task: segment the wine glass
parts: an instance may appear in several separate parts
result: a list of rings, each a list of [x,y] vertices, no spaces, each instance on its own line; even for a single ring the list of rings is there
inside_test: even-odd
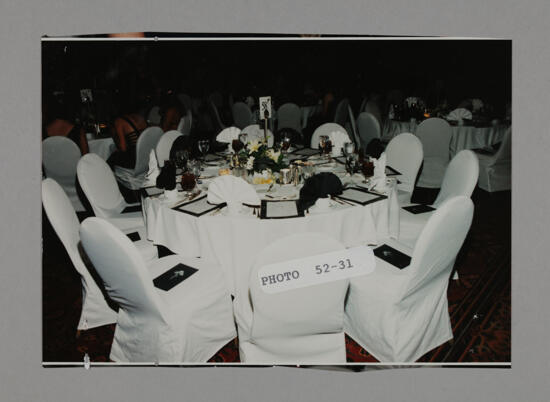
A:
[[[282,153],[286,153],[290,147],[291,143],[291,136],[287,133],[285,133],[282,139],[281,144],[281,150],[284,152]]]
[[[242,142],[238,139],[234,139],[232,142],[232,146],[234,153],[237,153],[244,148],[244,146]]]
[[[349,142],[345,143],[343,148],[345,156],[348,158],[355,152],[355,144],[352,142]]]
[[[327,135],[321,135],[319,138],[319,148],[321,151],[321,155],[322,155],[326,152],[325,149],[325,147],[328,140],[329,142],[329,136]]]
[[[183,191],[187,192],[186,196],[187,194],[189,197],[189,193],[195,188],[196,182],[196,175],[192,173],[188,172],[182,174],[181,182],[181,186]]]
[[[174,161],[177,168],[182,170],[186,168],[187,162],[189,158],[189,154],[187,150],[177,150],[175,153],[175,161]]]
[[[238,139],[239,137],[239,139],[243,145],[243,147],[246,147],[248,140],[248,134],[243,132],[244,133],[239,134]]]
[[[371,178],[374,174],[374,163],[367,159],[364,159],[361,165],[361,169],[365,179],[362,183],[368,183],[370,180],[370,176]]]
[[[200,152],[202,157],[204,158],[207,153],[208,153],[210,142],[208,139],[203,139],[198,141],[198,146],[199,152]]]

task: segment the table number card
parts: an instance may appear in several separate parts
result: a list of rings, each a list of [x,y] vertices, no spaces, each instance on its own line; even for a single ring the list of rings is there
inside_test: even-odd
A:
[[[264,292],[271,294],[344,279],[369,274],[375,270],[375,258],[372,250],[365,245],[351,248],[283,262],[264,266],[258,270],[258,279],[260,287]]]
[[[304,213],[298,202],[295,200],[273,201],[265,200],[261,200],[260,217],[262,219],[278,219],[299,217],[303,217]]]
[[[340,198],[344,200],[351,201],[361,205],[365,205],[382,200],[387,198],[387,196],[372,192],[364,188],[358,187],[347,187],[340,195],[336,195],[335,198]]]
[[[266,97],[260,97],[259,100],[259,104],[260,110],[259,108],[260,115],[260,119],[263,120],[265,119],[265,113],[267,110],[267,119],[272,118],[271,99],[270,95]]]

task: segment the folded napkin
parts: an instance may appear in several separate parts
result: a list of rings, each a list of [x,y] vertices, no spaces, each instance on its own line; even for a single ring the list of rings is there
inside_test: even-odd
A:
[[[448,117],[447,115],[447,120],[452,121],[461,121],[465,119],[472,119],[472,114],[468,109],[462,108],[458,108],[449,113]]]
[[[217,135],[216,140],[219,142],[232,144],[230,143],[234,140],[239,138],[238,137],[241,132],[240,128],[234,127],[228,127],[224,129]]]
[[[213,179],[208,188],[208,194],[207,201],[212,204],[228,203],[227,204],[230,214],[237,214],[242,204],[244,203],[248,205],[260,205],[260,200],[254,188],[242,178],[231,175],[224,175]]]
[[[172,161],[167,161],[163,167],[160,173],[156,179],[156,187],[161,188],[167,190],[174,190],[176,187],[176,168]]]
[[[300,191],[300,203],[304,209],[307,209],[314,205],[319,198],[326,198],[332,195],[342,194],[343,188],[341,181],[335,174],[328,172],[321,172],[307,179]]]
[[[256,124],[245,127],[242,132],[248,134],[248,142],[251,142],[255,140],[262,141],[264,140],[264,128],[257,124]],[[267,143],[268,147],[273,147],[274,141],[274,136],[272,132],[268,129],[267,134]]]
[[[385,192],[387,189],[385,169],[386,171],[386,155],[384,151],[378,159],[370,159],[374,164],[374,174],[370,182],[369,189],[373,189],[380,192]]]
[[[145,177],[145,182],[144,180],[143,186],[146,187],[155,186],[156,184],[156,180],[160,173],[159,167],[158,166],[158,162],[154,150],[151,150],[149,157],[149,164],[148,171]]]
[[[340,131],[334,131],[329,134],[330,140],[332,144],[332,150],[331,154],[334,158],[342,155],[342,149],[345,143],[350,142],[350,139],[347,133]]]

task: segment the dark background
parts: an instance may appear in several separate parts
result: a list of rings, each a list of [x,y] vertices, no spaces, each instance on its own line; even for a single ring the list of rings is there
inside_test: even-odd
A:
[[[421,96],[432,108],[444,99],[453,107],[466,98],[481,98],[498,112],[503,114],[507,103],[511,100],[511,40],[385,40],[337,39],[325,40],[324,39],[272,40],[148,41],[46,41],[42,45],[43,92],[63,91],[65,95],[79,101],[79,88],[90,88],[107,95],[116,108],[117,96],[154,97],[168,90],[186,93],[194,97],[203,97],[215,90],[225,95],[232,93],[236,99],[246,96],[272,95],[276,106],[286,101],[304,103],[303,95],[305,86],[309,84],[320,96],[330,90],[338,97],[348,96],[355,108],[364,96],[383,93],[398,88],[407,96]]]

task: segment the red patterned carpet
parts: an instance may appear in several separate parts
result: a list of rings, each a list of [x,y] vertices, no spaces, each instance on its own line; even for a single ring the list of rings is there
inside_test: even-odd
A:
[[[510,192],[490,194],[477,190],[472,197],[476,206],[472,228],[457,259],[456,267],[461,281],[451,281],[448,292],[449,306],[454,336],[453,340],[426,354],[419,361],[428,362],[511,362],[511,201]],[[82,362],[86,352],[94,362],[109,362],[109,352],[114,330],[114,324],[81,332],[77,338],[76,329],[81,307],[80,280],[60,242],[43,214],[43,362]],[[356,363],[377,361],[351,338],[346,336],[347,361]],[[209,362],[239,362],[238,344],[236,340],[229,343],[211,358]],[[417,191],[412,201],[419,202],[429,202],[434,196],[433,191]]]

